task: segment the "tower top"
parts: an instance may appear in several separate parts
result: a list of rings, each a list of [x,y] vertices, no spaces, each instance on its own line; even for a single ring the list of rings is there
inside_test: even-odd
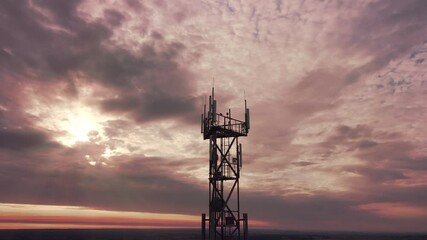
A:
[[[212,93],[209,97],[209,107],[206,113],[206,102],[204,106],[204,111],[201,117],[201,133],[203,133],[204,139],[209,139],[213,135],[219,138],[230,137],[247,136],[250,128],[250,118],[249,109],[247,106],[246,98],[244,99],[245,105],[245,119],[244,121],[236,119],[231,117],[231,110],[229,109],[225,116],[221,113],[217,114],[217,102],[215,98],[215,90],[212,86]]]

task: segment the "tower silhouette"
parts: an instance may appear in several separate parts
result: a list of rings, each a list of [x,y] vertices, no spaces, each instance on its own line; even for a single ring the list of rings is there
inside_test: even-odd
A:
[[[202,213],[202,240],[206,240],[206,223],[208,223],[208,240],[247,240],[248,232],[248,218],[245,212],[241,217],[240,206],[240,200],[239,181],[241,169],[243,164],[242,151],[242,145],[238,143],[239,137],[247,136],[250,126],[249,110],[247,107],[245,98],[245,121],[238,120],[231,117],[231,109],[225,115],[221,113],[217,113],[217,104],[214,93],[214,88],[212,88],[212,94],[209,98],[209,108],[207,113],[205,104],[203,113],[201,116],[201,130],[204,140],[209,140],[209,215],[206,219],[206,214]]]

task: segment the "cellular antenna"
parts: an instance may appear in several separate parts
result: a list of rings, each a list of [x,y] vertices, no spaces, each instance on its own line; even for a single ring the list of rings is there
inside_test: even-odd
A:
[[[212,87],[212,94],[209,98],[209,105],[207,114],[205,104],[204,112],[201,116],[201,127],[204,140],[209,140],[209,214],[207,219],[205,213],[202,214],[202,240],[248,240],[248,220],[247,213],[240,214],[240,197],[239,184],[240,172],[243,164],[242,153],[242,144],[239,144],[238,138],[247,136],[249,129],[249,110],[245,101],[245,121],[238,120],[231,117],[231,109],[225,114],[217,113],[216,100],[214,94],[214,87]],[[208,238],[206,238],[206,224],[208,224]]]

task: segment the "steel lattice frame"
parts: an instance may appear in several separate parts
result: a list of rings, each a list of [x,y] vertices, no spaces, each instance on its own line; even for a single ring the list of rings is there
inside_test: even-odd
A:
[[[249,128],[249,109],[246,108],[246,101],[245,104],[245,122],[231,118],[231,110],[225,115],[216,113],[216,101],[214,98],[214,92],[212,89],[212,95],[209,99],[209,110],[206,115],[206,105],[202,120],[202,131],[205,140],[209,139],[209,217],[207,220],[205,214],[202,214],[202,240],[206,239],[205,226],[207,221],[209,228],[209,240],[236,240],[247,239],[247,214],[243,214],[243,218],[241,218],[240,209],[240,195],[239,186],[240,170],[242,166],[242,145],[238,143],[239,136],[247,136]],[[241,231],[243,223],[243,232]]]

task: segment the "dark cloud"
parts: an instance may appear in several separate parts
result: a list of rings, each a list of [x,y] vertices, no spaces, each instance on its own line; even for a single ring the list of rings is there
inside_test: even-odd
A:
[[[411,151],[415,149],[415,145],[414,145],[409,142],[398,140],[392,141],[377,143],[376,145],[369,148],[366,148],[359,152],[358,156],[363,159],[370,161],[374,161],[378,163],[385,161],[399,161],[406,158],[406,157],[410,156]]]
[[[8,79],[0,77],[1,86],[0,91],[0,128],[20,128],[31,127],[33,122],[30,116],[23,110],[28,100],[20,96],[25,96],[24,91],[19,84],[18,86],[15,79]]]
[[[353,128],[348,126],[342,125],[340,126],[338,126],[336,130],[337,130],[338,134],[336,136],[339,138],[336,140],[345,139],[352,139],[365,138],[369,138],[371,135],[372,129],[365,125],[357,125],[357,126]]]
[[[143,6],[139,0],[126,0],[126,4],[133,9],[140,10]]]
[[[85,206],[102,209],[142,211],[151,212],[174,213],[197,214],[201,212],[202,207],[207,200],[205,190],[171,175],[173,168],[157,168],[160,162],[165,163],[165,159],[141,157],[136,158],[124,157],[113,159],[114,165],[100,166],[90,166],[84,158],[85,150],[76,148],[71,151],[60,150],[52,159],[45,159],[41,162],[38,160],[44,156],[34,155],[28,160],[29,156],[21,156],[26,164],[1,164],[0,176],[2,193],[0,197],[1,202],[29,203],[36,204],[73,205]],[[10,156],[16,160],[17,156]],[[88,146],[91,150],[94,146]]]
[[[151,36],[155,39],[163,39],[162,33],[161,35],[159,32],[153,31],[151,34]]]
[[[101,102],[102,109],[107,112],[126,113],[139,122],[174,117],[185,117],[190,118],[196,114],[196,108],[197,98],[191,94],[192,88],[189,81],[191,74],[187,71],[176,61],[180,54],[186,48],[180,43],[175,42],[165,45],[165,48],[159,51],[152,46],[148,45],[144,46],[141,52],[141,56],[130,55],[126,50],[121,49],[107,54],[97,54],[98,61],[88,62],[86,66],[88,71],[107,85],[117,90],[120,96],[113,98],[107,98]]]
[[[324,141],[317,146],[319,152],[326,152],[332,149],[340,149],[353,157],[357,158],[362,164],[350,165],[343,165],[340,170],[353,173],[364,178],[360,181],[354,181],[360,184],[368,184],[372,186],[372,191],[375,191],[373,186],[379,187],[386,182],[390,184],[398,180],[411,180],[411,176],[404,174],[408,170],[413,170],[423,172],[426,168],[425,157],[414,157],[413,151],[417,149],[417,145],[411,142],[402,140],[401,135],[397,133],[375,130],[366,125],[357,125],[353,127],[342,125],[335,127],[335,132]],[[364,192],[368,195],[371,190]]]
[[[309,72],[290,90],[288,95],[290,102],[288,107],[292,114],[305,118],[315,113],[316,112],[336,107],[337,102],[336,101],[341,91],[345,86],[343,79],[345,78],[340,69],[316,69]]]
[[[276,6],[276,10],[280,13],[282,12],[282,8],[283,2],[282,0],[276,0],[275,2]]]
[[[113,99],[106,100],[102,102],[102,109],[107,112],[128,113],[135,119],[138,121],[146,121],[156,119],[168,118],[172,115],[178,115],[187,116],[190,122],[195,122],[195,120],[191,117],[196,109],[194,105],[194,98],[184,97],[173,97],[161,94],[156,94],[156,96],[150,96],[149,98],[145,98],[128,96],[127,98]]]
[[[406,157],[404,157],[400,159],[400,166],[405,168],[408,169],[416,170],[425,171],[427,170],[427,156],[415,157],[409,155]]]
[[[370,148],[376,146],[377,144],[376,142],[368,140],[363,140],[359,142],[358,142],[356,146],[358,148]]]
[[[304,167],[307,166],[313,165],[317,164],[315,162],[303,161],[300,161],[296,162],[291,163],[296,166]]]
[[[268,149],[286,152],[290,151],[290,145],[298,130],[300,123],[317,113],[334,109],[339,105],[339,99],[341,91],[348,85],[344,81],[346,74],[344,69],[337,68],[335,69],[324,68],[322,69],[317,69],[307,72],[294,86],[288,87],[284,92],[283,99],[273,102],[262,102],[259,104],[251,107],[253,112],[258,112],[258,120],[252,122],[253,130],[248,141],[253,141],[250,139],[256,139],[256,143],[251,144],[262,145]],[[265,126],[281,126],[266,129]],[[257,129],[263,130],[257,133]],[[292,158],[298,157],[293,154]],[[268,108],[264,107],[269,104]]]
[[[241,197],[242,205],[242,209],[249,212],[249,218],[262,220],[270,222],[279,226],[285,226],[286,229],[309,230],[326,230],[330,229],[343,230],[348,230],[361,229],[375,231],[385,230],[390,231],[389,226],[398,225],[400,229],[404,229],[407,231],[419,231],[427,221],[425,217],[406,218],[404,222],[400,217],[392,218],[388,218],[369,211],[361,211],[357,206],[373,202],[403,202],[414,203],[410,199],[416,198],[421,199],[425,198],[425,187],[411,188],[390,188],[386,187],[381,191],[374,191],[374,189],[369,189],[368,194],[363,196],[355,194],[339,194],[323,193],[319,192],[311,196],[291,196],[285,197],[273,196],[266,194],[243,193]],[[410,196],[403,196],[406,192]]]
[[[405,187],[384,186],[379,190],[370,189],[369,201],[376,202],[398,202],[405,203],[411,205],[423,207],[427,207],[427,202],[424,200],[427,199],[427,190],[425,185],[420,185],[416,186],[403,186]],[[423,222],[427,221],[424,217]]]
[[[402,179],[407,179],[407,177],[403,174],[401,170],[398,170],[390,168],[384,167],[385,168],[377,167],[376,164],[372,164],[372,166],[354,167],[348,167],[346,171],[354,173],[366,177],[372,182],[376,183],[380,183],[388,181],[392,181]]]
[[[18,151],[39,150],[50,147],[59,146],[59,144],[54,142],[49,139],[48,135],[42,132],[32,129],[10,129],[0,128],[0,149],[7,150]]]
[[[125,18],[125,17],[123,14],[116,10],[112,9],[108,9],[104,11],[104,15],[106,20],[111,26],[116,27],[120,25],[122,25],[121,24]]]
[[[61,79],[66,80],[67,74],[72,70],[76,70],[79,66],[84,58],[85,53],[91,49],[99,47],[103,40],[109,36],[111,32],[108,28],[99,23],[89,24],[77,16],[76,6],[79,1],[39,1],[39,7],[42,7],[52,16],[53,20],[36,10],[27,1],[5,1],[0,11],[2,18],[0,32],[2,36],[0,39],[0,46],[4,49],[8,49],[12,54],[1,59],[2,65],[6,68],[2,70],[18,75],[28,74],[29,70],[30,71],[39,75],[35,78],[40,80]]]
[[[196,98],[192,97],[191,74],[181,62],[185,60],[181,56],[185,50],[185,46],[179,42],[167,42],[161,38],[159,34],[153,34],[153,41],[140,45],[140,51],[136,52],[121,48],[112,47],[107,44],[114,31],[114,27],[119,26],[126,17],[119,10],[108,9],[104,11],[105,21],[88,22],[79,16],[77,11],[78,1],[35,1],[33,6],[24,1],[15,2],[11,1],[4,1],[1,9],[0,46],[3,50],[0,56],[1,69],[3,73],[18,75],[32,74],[30,79],[69,82],[68,93],[72,95],[78,94],[73,82],[72,74],[76,72],[82,73],[94,81],[101,83],[116,93],[114,98],[105,97],[101,105],[104,110],[109,111],[120,112],[119,106],[124,105],[123,112],[127,112],[132,117],[141,122],[155,119],[180,116],[186,116],[189,112],[194,113]],[[48,15],[36,10],[35,7],[42,8]],[[137,100],[134,105],[124,104]]]
[[[360,13],[357,18],[350,22],[342,21],[346,25],[344,33],[338,37],[337,42],[350,54],[353,52],[363,53],[373,56],[373,60],[358,69],[366,73],[381,69],[395,59],[407,55],[412,47],[422,44],[426,37],[425,32],[427,28],[425,24],[427,20],[427,6],[425,1],[419,0],[402,1],[396,0],[390,1],[376,1],[368,3]]]
[[[322,147],[329,148],[336,146],[345,146],[349,150],[373,151],[390,146],[388,147],[393,148],[395,144],[402,144],[402,150],[407,154],[412,148],[411,144],[407,142],[400,142],[401,134],[397,132],[388,132],[379,130],[375,131],[368,125],[363,125],[359,124],[353,127],[345,125],[340,125],[336,127],[334,133],[327,138],[327,139],[318,145]],[[376,148],[375,150],[371,149]]]
[[[406,51],[411,47],[418,43],[422,43],[425,32],[421,30],[426,28],[424,23],[427,19],[426,13],[427,9],[427,5],[425,1],[419,0],[402,1],[394,0],[386,2],[372,2],[366,5],[365,9],[361,13],[359,17],[352,27],[355,30],[352,36],[357,38],[350,40],[351,46],[356,47],[367,48],[372,51],[384,53],[388,52],[392,56]]]

